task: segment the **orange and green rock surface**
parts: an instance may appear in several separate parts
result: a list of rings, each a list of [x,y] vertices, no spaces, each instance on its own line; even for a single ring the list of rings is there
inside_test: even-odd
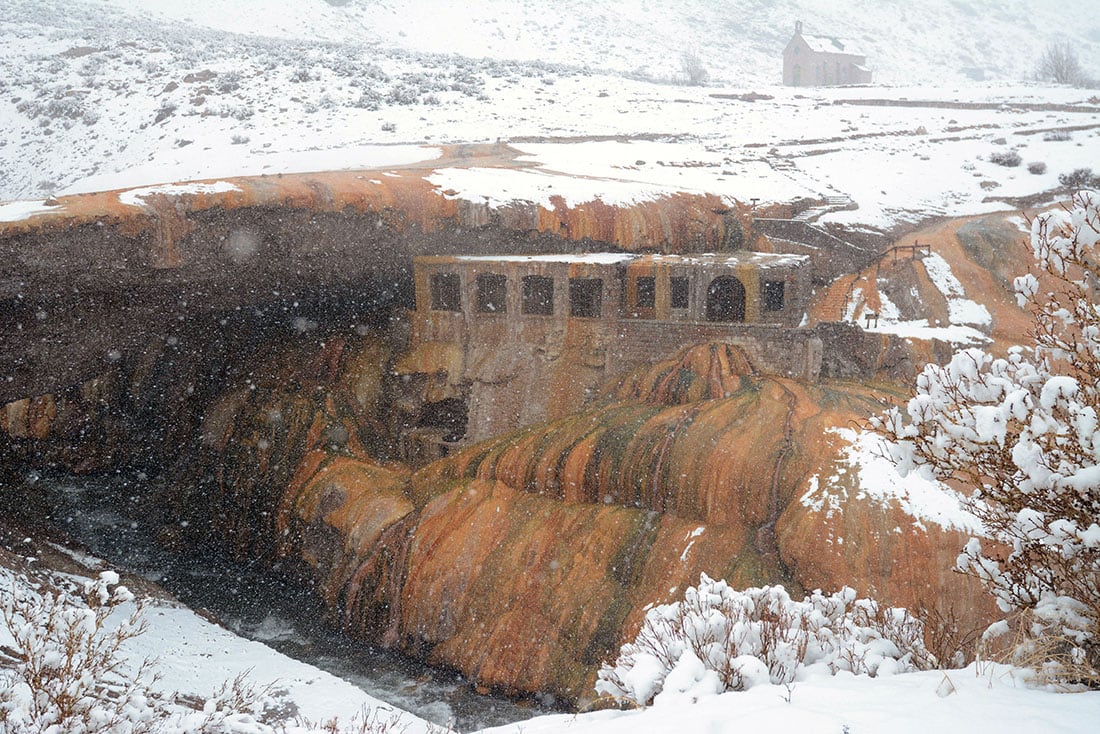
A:
[[[554,422],[483,442],[411,474],[402,465],[379,462],[351,439],[335,448],[327,438],[352,412],[328,399],[315,402],[316,413],[277,391],[236,408],[221,453],[223,530],[241,555],[301,560],[331,607],[334,619],[352,633],[389,644],[463,672],[482,685],[512,691],[549,691],[573,700],[588,697],[596,671],[638,627],[647,605],[675,599],[704,572],[724,577],[737,586],[783,583],[795,591],[848,585],[893,604],[949,606],[975,622],[993,613],[982,592],[949,570],[966,534],[913,519],[898,505],[861,496],[852,474],[839,471],[843,441],[832,429],[859,423],[898,393],[849,383],[813,385],[754,374],[746,357],[732,346],[706,343],[619,381],[597,407]],[[846,485],[839,511],[802,501],[819,476]],[[374,381],[361,373],[368,361],[348,359],[337,383]],[[271,406],[277,406],[283,428],[271,434]],[[295,462],[292,478],[274,465]],[[267,440],[248,439],[263,425]]]
[[[241,557],[296,562],[328,602],[334,620],[348,631],[456,668],[482,685],[514,691],[547,691],[578,700],[589,695],[596,671],[638,627],[647,606],[677,598],[705,572],[737,586],[783,583],[794,592],[852,585],[860,594],[911,607],[934,604],[973,625],[993,618],[992,604],[976,585],[950,571],[968,532],[914,516],[904,502],[867,493],[849,459],[845,433],[905,394],[904,387],[831,381],[814,384],[758,374],[745,354],[726,344],[705,344],[665,358],[608,386],[600,400],[552,422],[495,437],[415,471],[392,460],[394,431],[384,410],[388,366],[398,357],[382,338],[350,336],[282,345],[251,353],[201,406],[182,395],[189,382],[159,374],[156,349],[129,372],[87,383],[79,391],[11,403],[3,409],[3,428],[13,442],[47,442],[63,423],[72,434],[111,428],[107,392],[135,405],[156,391],[181,398],[150,404],[148,412],[189,410],[195,435],[165,442],[181,448],[174,505],[209,523],[214,537]],[[972,298],[986,304],[992,315],[991,333],[997,345],[1022,335],[1026,318],[1003,292],[1012,256],[984,249],[981,229],[954,222],[927,231]],[[912,279],[919,298],[935,301],[917,262],[887,274]],[[865,299],[872,303],[879,274],[863,274]],[[97,454],[72,459],[94,469],[108,460]],[[837,300],[832,290],[820,295],[816,310]],[[827,489],[830,503],[806,501]],[[915,341],[910,357],[920,362],[923,346]]]

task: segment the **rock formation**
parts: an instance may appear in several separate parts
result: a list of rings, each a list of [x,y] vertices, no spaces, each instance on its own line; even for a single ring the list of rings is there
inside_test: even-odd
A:
[[[251,383],[225,390],[205,413],[200,446],[175,493],[197,528],[206,524],[241,557],[295,565],[325,597],[334,621],[353,633],[460,670],[480,684],[513,692],[548,691],[572,700],[588,697],[597,668],[637,626],[647,605],[674,599],[704,571],[741,586],[782,581],[795,591],[848,585],[896,604],[952,604],[978,620],[990,612],[982,594],[950,574],[950,558],[966,537],[957,531],[916,523],[898,507],[859,497],[854,486],[840,512],[816,510],[800,500],[815,477],[836,475],[841,441],[830,429],[860,420],[879,408],[885,394],[847,383],[808,384],[756,374],[743,352],[723,343],[702,345],[620,380],[595,409],[476,445],[415,472],[372,457],[384,448],[372,426],[380,426],[381,344],[368,340],[328,344],[309,357],[299,350],[252,369]]]
[[[514,692],[551,692],[573,701],[589,697],[596,671],[637,628],[647,606],[676,598],[704,572],[739,586],[783,582],[794,592],[851,585],[862,595],[905,606],[937,605],[976,625],[995,613],[985,593],[950,570],[967,530],[914,515],[904,501],[867,494],[850,462],[846,430],[901,396],[899,388],[838,380],[839,365],[816,384],[761,373],[748,353],[718,341],[683,350],[614,381],[576,413],[560,411],[552,422],[503,433],[415,471],[396,461],[394,366],[404,345],[385,313],[383,330],[274,328],[262,319],[225,326],[226,312],[209,312],[170,337],[161,335],[82,386],[6,404],[0,417],[7,457],[86,471],[123,467],[158,467],[175,480],[156,508],[167,526],[191,520],[183,541],[223,543],[239,557],[289,567],[313,584],[326,601],[333,621],[351,633],[460,670],[481,685]],[[855,335],[854,340],[881,339],[898,361],[861,367],[859,373],[887,377],[910,369],[939,347],[924,352],[888,335]],[[626,226],[639,213],[610,216],[612,231]],[[594,233],[605,237],[604,219],[589,212]],[[808,501],[824,486],[831,502]],[[570,223],[570,237],[587,229]]]

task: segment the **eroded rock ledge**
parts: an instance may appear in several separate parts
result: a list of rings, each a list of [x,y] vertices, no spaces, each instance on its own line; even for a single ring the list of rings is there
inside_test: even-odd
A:
[[[161,422],[190,421],[191,439],[162,450],[174,456],[175,486],[158,504],[170,542],[223,543],[241,558],[294,568],[325,597],[333,621],[348,632],[459,670],[481,685],[513,692],[549,692],[574,702],[590,696],[596,671],[636,629],[647,605],[676,598],[705,571],[738,586],[783,582],[795,591],[849,585],[887,602],[911,606],[938,603],[976,622],[992,613],[986,595],[949,571],[964,534],[915,520],[895,504],[860,496],[858,481],[842,459],[843,439],[831,429],[865,419],[889,394],[842,381],[813,384],[756,374],[744,353],[727,344],[703,344],[620,380],[589,410],[478,444],[414,472],[392,460],[392,435],[386,432],[386,366],[392,359],[386,340],[369,336],[307,340],[296,347],[256,351],[190,414],[169,414],[186,387],[158,371],[157,354],[117,382],[130,401],[163,400]],[[828,481],[843,502],[825,507],[802,501],[809,488]]]

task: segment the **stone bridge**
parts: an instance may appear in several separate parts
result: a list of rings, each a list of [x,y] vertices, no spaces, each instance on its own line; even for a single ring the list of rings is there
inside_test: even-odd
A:
[[[293,328],[335,315],[352,323],[393,304],[412,306],[412,257],[420,254],[577,252],[612,249],[677,252],[720,251],[743,224],[717,197],[678,195],[619,209],[596,201],[575,207],[519,204],[495,208],[449,196],[425,180],[430,168],[409,167],[395,170],[263,176],[70,196],[48,201],[35,215],[0,224],[0,402],[51,392],[82,382],[155,338],[170,339],[181,322],[211,315],[253,312]],[[445,150],[443,155],[476,162],[478,152]],[[500,157],[495,145],[479,152]]]

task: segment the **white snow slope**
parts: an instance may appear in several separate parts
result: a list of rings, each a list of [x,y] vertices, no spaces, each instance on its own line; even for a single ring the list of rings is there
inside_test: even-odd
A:
[[[860,0],[825,4],[802,0],[787,3],[631,0],[614,3],[493,0],[485,2],[204,0],[182,3],[165,0],[0,0],[0,199],[18,199],[237,175],[402,165],[438,158],[440,143],[508,141],[528,155],[533,170],[444,169],[432,181],[469,199],[545,201],[553,193],[574,201],[628,202],[674,191],[709,192],[741,200],[783,201],[802,196],[850,195],[860,209],[828,215],[834,221],[885,226],[935,215],[973,213],[1007,206],[988,197],[1023,196],[1052,189],[1059,174],[1100,160],[1100,98],[1097,91],[1032,84],[1036,54],[1056,37],[1071,40],[1087,73],[1100,77],[1100,21],[1085,13],[1067,22],[1062,5],[1049,0],[910,3]],[[781,51],[800,17],[809,32],[850,36],[868,53],[877,86],[857,88],[778,88]],[[680,51],[693,49],[711,73],[709,86],[684,87]],[[1020,167],[996,166],[990,155],[1014,149],[1022,156]],[[1030,174],[1027,164],[1042,162],[1046,172]]]
[[[760,684],[745,691],[669,701],[640,711],[609,711],[577,716],[547,716],[483,731],[487,734],[666,734],[670,732],[707,732],[711,734],[742,734],[746,732],[772,732],[808,734],[969,734],[995,732],[1007,734],[1083,734],[1095,731],[1100,717],[1100,692],[1064,693],[1026,688],[1017,671],[993,664],[978,664],[962,670],[921,672],[876,678],[841,673],[834,677],[818,676],[796,682],[789,687]]]
[[[346,726],[373,717],[384,721],[397,717],[407,734],[435,731],[428,722],[370,696],[355,686],[331,674],[288,657],[258,642],[245,639],[187,609],[164,600],[154,600],[147,606],[143,618],[146,624],[146,631],[123,644],[121,657],[125,660],[124,675],[129,676],[144,661],[152,661],[154,671],[159,677],[152,685],[152,689],[170,698],[175,693],[205,701],[222,685],[241,675],[257,692],[266,690],[282,703],[293,707],[295,715],[318,726],[335,718]],[[25,588],[29,581],[0,571],[0,599],[7,600],[14,592],[12,583]],[[133,612],[133,603],[126,603],[114,611],[104,627],[108,632]],[[0,623],[0,645],[11,647],[13,642],[9,628]],[[102,568],[102,560],[83,556],[88,567]],[[85,577],[68,577],[79,585],[96,574]],[[233,730],[246,734],[254,730],[244,726]],[[0,731],[10,731],[0,724]]]

